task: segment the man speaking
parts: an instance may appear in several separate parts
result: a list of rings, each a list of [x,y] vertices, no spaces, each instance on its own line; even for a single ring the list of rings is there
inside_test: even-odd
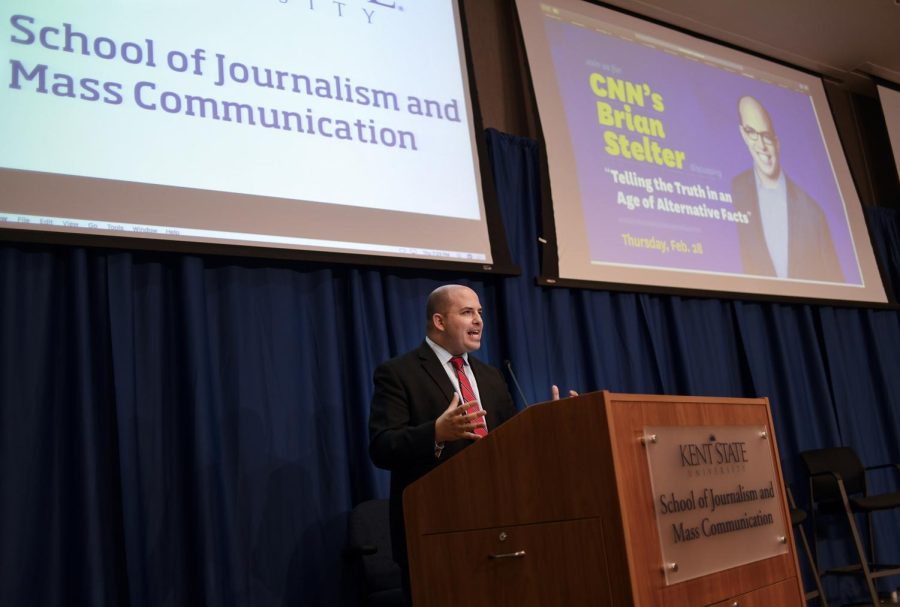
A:
[[[753,168],[738,175],[732,180],[732,196],[735,210],[748,213],[751,217],[749,224],[738,224],[738,231],[744,272],[748,274],[830,282],[844,282],[844,277],[835,250],[826,216],[818,204],[784,173],[781,162],[781,144],[768,111],[758,100],[749,95],[739,99],[740,134],[753,160]]]
[[[482,308],[477,295],[472,289],[459,285],[444,285],[431,292],[426,305],[426,339],[418,348],[378,366],[374,374],[374,392],[369,419],[370,455],[375,465],[391,471],[390,512],[391,539],[395,559],[401,568],[405,593],[409,596],[409,581],[402,501],[402,492],[406,486],[496,428],[515,414],[516,410],[501,372],[468,354],[480,348],[483,328]],[[551,396],[558,399],[558,391],[554,385]]]

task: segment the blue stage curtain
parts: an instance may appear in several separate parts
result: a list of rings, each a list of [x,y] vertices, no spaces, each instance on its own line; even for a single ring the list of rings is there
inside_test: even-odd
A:
[[[884,208],[868,208],[865,213],[877,258],[879,260],[884,284],[890,298],[894,301],[900,300],[900,213],[894,209]]]
[[[523,275],[506,278],[404,270],[9,243],[0,245],[0,537],[0,605],[262,606],[350,604],[354,588],[340,560],[347,512],[358,501],[388,495],[388,475],[372,467],[367,454],[367,419],[373,369],[380,361],[414,347],[423,338],[425,295],[443,282],[464,282],[480,292],[487,322],[481,357],[496,365],[511,360],[530,403],[548,399],[551,382],[567,389],[723,396],[769,396],[786,476],[803,499],[806,484],[796,457],[799,450],[841,444],[853,445],[867,463],[898,461],[900,317],[896,311],[752,302],[538,287],[534,281],[539,265],[540,212],[538,154],[535,142],[489,130],[488,145],[510,247]],[[868,217],[881,261],[895,277],[899,266],[896,216]],[[885,520],[885,537],[900,537],[896,517]],[[895,543],[881,543],[885,559],[900,559]]]

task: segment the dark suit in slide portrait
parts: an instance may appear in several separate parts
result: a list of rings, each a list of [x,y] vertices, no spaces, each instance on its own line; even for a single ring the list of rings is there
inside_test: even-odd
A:
[[[837,256],[826,216],[820,205],[787,176],[781,164],[781,144],[768,111],[757,99],[746,95],[739,100],[740,134],[753,160],[753,167],[735,177],[732,182],[733,209],[749,214],[750,220],[748,224],[738,224],[738,234],[744,273],[755,275],[829,282],[844,282],[844,276]]]

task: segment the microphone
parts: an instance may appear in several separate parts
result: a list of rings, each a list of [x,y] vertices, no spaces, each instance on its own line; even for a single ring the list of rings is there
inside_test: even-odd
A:
[[[528,408],[529,404],[519,383],[513,370],[511,365],[511,361],[507,359],[504,363],[515,386],[526,408]]]

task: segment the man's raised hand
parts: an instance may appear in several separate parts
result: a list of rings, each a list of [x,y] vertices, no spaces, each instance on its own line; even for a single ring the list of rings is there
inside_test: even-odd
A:
[[[478,410],[472,413],[466,413],[467,409],[478,404],[475,400],[459,405],[459,395],[455,393],[447,408],[435,422],[435,442],[440,443],[462,439],[477,439],[482,438],[473,431],[478,427],[484,427],[485,425],[482,419],[487,413],[483,410]]]

